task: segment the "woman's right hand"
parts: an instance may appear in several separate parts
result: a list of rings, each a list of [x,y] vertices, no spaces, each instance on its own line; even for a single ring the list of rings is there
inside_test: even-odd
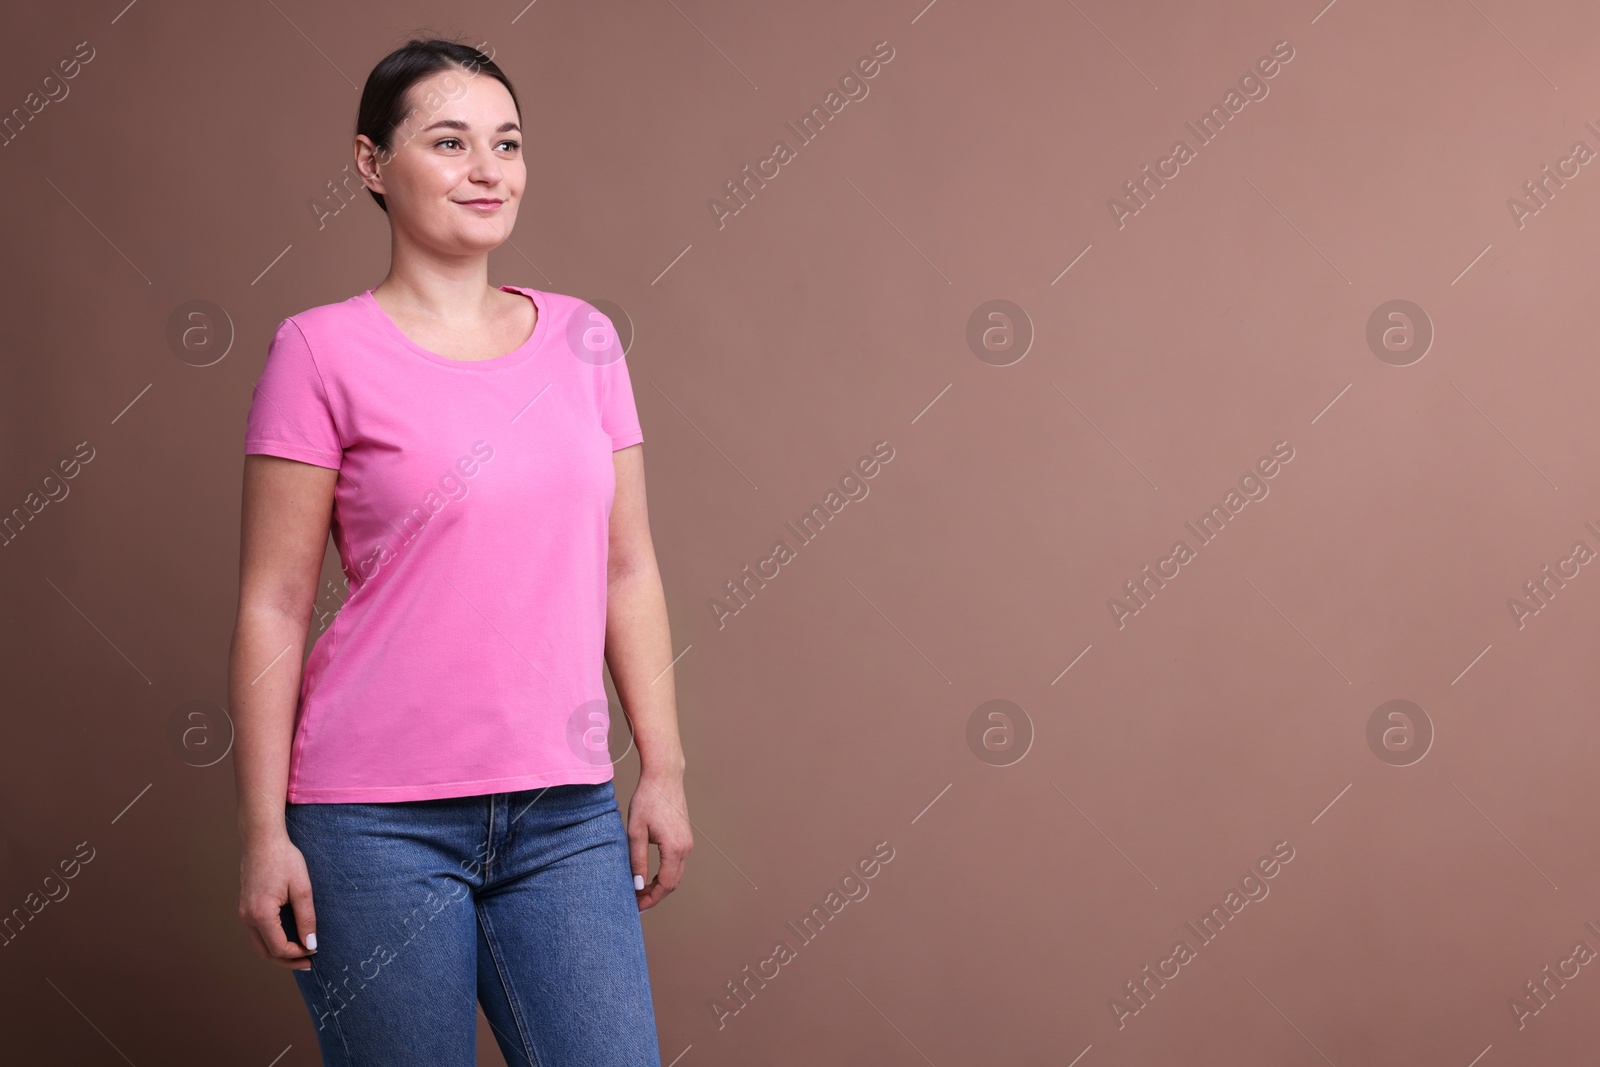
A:
[[[308,970],[311,965],[309,956],[315,952],[315,919],[309,875],[303,856],[284,831],[248,835],[242,842],[240,902],[238,913],[257,952],[274,964],[294,970]],[[286,902],[292,905],[300,943],[287,939],[280,916],[281,909]]]

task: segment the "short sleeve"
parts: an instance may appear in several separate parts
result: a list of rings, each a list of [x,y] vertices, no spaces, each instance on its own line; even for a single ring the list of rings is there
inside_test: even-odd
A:
[[[322,376],[302,331],[292,318],[282,320],[269,346],[266,362],[257,381],[247,419],[244,449],[245,454],[269,454],[335,469],[342,467],[343,448]]]
[[[601,424],[611,438],[614,451],[642,442],[642,434],[625,356],[620,356],[602,367],[604,379],[601,392]]]

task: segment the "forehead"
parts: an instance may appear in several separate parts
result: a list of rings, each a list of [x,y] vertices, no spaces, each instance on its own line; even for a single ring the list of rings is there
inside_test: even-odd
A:
[[[497,78],[481,73],[474,74],[458,67],[452,66],[419,79],[410,88],[406,97],[410,106],[424,109],[432,119],[454,119],[474,124],[497,124],[517,121],[517,109],[509,91]]]

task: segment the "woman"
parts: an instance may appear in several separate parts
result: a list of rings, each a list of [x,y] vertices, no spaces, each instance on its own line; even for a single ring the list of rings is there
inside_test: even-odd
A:
[[[230,662],[242,847],[240,915],[258,952],[292,971],[312,1016],[326,1065],[472,1065],[479,1001],[509,1064],[660,1065],[639,914],[676,888],[692,844],[669,664],[672,659],[664,598],[648,527],[640,429],[626,365],[609,319],[575,296],[487,283],[488,252],[509,237],[525,185],[520,105],[506,76],[478,49],[442,40],[412,40],[376,65],[363,90],[354,149],[358,172],[391,224],[391,268],[379,286],[281,321],[252,400],[245,442],[240,606]],[[640,751],[641,775],[624,828],[613,787],[602,660],[607,663]],[[330,526],[352,593],[298,671]],[[658,845],[658,872],[646,887],[649,842]]]

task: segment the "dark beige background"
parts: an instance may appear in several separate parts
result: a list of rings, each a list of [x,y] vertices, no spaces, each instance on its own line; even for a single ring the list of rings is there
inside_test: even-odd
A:
[[[235,602],[243,419],[276,322],[378,283],[387,267],[387,223],[363,192],[320,227],[311,206],[348,162],[359,87],[374,62],[418,29],[485,43],[523,95],[530,186],[513,239],[492,256],[491,279],[611,301],[635,330],[628,357],[646,442],[652,524],[669,599],[696,850],[681,889],[645,918],[664,1064],[1516,1065],[1589,1063],[1600,1033],[1600,966],[1586,965],[1520,1026],[1510,1003],[1582,943],[1599,951],[1600,869],[1594,838],[1600,567],[1585,565],[1520,628],[1507,602],[1600,528],[1592,305],[1600,162],[1585,166],[1519,227],[1507,201],[1582,142],[1600,152],[1600,11],[1582,3],[1007,3],[579,4],[112,3],[9,11],[0,111],[22,106],[81,40],[95,56],[0,154],[7,264],[2,510],[20,507],[82,440],[95,456],[0,553],[7,716],[0,786],[0,914],[24,907],[82,841],[94,857],[0,952],[8,1063],[314,1065],[315,1032],[289,976],[254,957],[235,914],[238,863],[224,683]],[[878,442],[896,458],[721,630],[709,603]],[[1106,606],[1281,440],[1295,458],[1124,627]],[[1423,359],[1397,367],[1367,345],[1368,318],[1397,298],[1419,305],[1436,334]],[[1035,337],[1021,360],[996,367],[967,345],[969,319],[996,298],[1018,306]],[[1186,131],[1280,40],[1295,58],[1204,148]],[[787,930],[882,840],[895,857],[810,945]],[[1210,945],[1186,931],[1279,841],[1295,854]],[[882,40],[895,56],[809,145],[787,130]],[[1197,156],[1121,229],[1106,202],[1182,137]],[[782,137],[798,157],[719,230],[707,203]],[[1110,1002],[1184,937],[1197,956],[1120,1027]],[[719,1028],[711,1003],[783,937],[799,954]],[[1430,745],[1369,745],[1368,721],[1389,700],[1411,701]],[[190,300],[212,301],[210,364],[168,344],[169,324]],[[968,746],[972,716],[991,699],[1021,708],[988,748]],[[624,802],[638,769],[632,753],[617,765]],[[502,1062],[480,1023],[480,1063]]]

